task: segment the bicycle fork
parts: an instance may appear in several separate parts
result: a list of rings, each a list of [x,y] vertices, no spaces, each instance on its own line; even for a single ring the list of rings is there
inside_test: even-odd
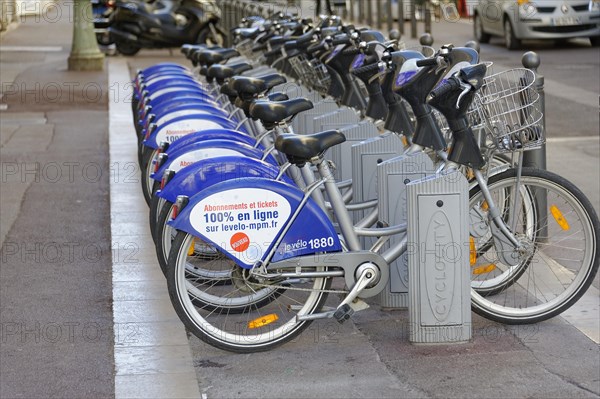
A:
[[[508,266],[514,266],[518,264],[522,245],[512,232],[516,226],[516,214],[519,203],[519,179],[517,179],[514,199],[510,207],[512,211],[510,225],[510,229],[502,218],[502,214],[494,202],[490,192],[485,178],[480,170],[475,169],[474,172],[477,181],[488,207],[488,218],[490,230],[500,259]],[[519,163],[519,170],[518,177],[520,176],[521,164]]]

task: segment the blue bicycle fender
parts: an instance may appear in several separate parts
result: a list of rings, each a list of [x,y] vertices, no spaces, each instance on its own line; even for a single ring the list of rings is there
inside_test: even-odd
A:
[[[171,143],[188,134],[199,131],[211,129],[226,128],[233,129],[237,126],[230,120],[214,115],[202,115],[200,116],[175,118],[164,125],[157,128],[148,138],[143,141],[143,145],[156,149],[162,141]]]
[[[170,112],[165,114],[159,118],[155,119],[153,122],[156,126],[161,127],[178,118],[184,117],[191,118],[196,118],[194,117],[202,118],[205,116],[212,116],[224,118],[228,120],[237,125],[240,123],[236,120],[215,112],[211,112],[206,109],[188,109],[184,110]]]
[[[191,133],[177,140],[170,145],[167,153],[178,150],[192,144],[203,140],[224,139],[232,140],[254,146],[256,142],[255,138],[236,130],[230,129],[222,129],[212,129]]]
[[[176,78],[166,75],[160,76],[147,81],[146,80],[138,86],[134,86],[135,91],[135,95],[141,98],[142,91],[146,91],[150,94],[159,90],[170,87],[177,86],[189,86],[202,87],[193,77],[189,76],[179,76]]]
[[[231,129],[210,129],[191,133],[177,140],[170,145],[167,154],[171,157],[173,152],[186,148],[193,144],[208,140],[215,140],[219,139],[236,141],[237,142],[247,144],[260,150],[261,154],[258,158],[263,159],[267,162],[275,166],[279,166],[279,163],[275,157],[270,153],[264,158],[264,148],[262,144],[256,145],[256,139],[244,133]]]
[[[166,67],[156,68],[151,67],[137,73],[132,81],[135,86],[139,86],[139,84],[161,76],[177,77],[182,76],[188,76],[193,77],[193,73],[186,68],[179,66],[164,66]]]
[[[157,122],[163,117],[170,114],[175,112],[188,111],[205,111],[218,116],[228,117],[228,113],[221,108],[212,106],[208,104],[202,103],[188,103],[171,102],[159,105],[151,110],[151,113],[155,115],[155,119]]]
[[[226,156],[238,156],[259,159],[263,156],[263,152],[247,144],[225,139],[214,139],[200,141],[189,145],[176,151],[169,150],[165,155],[167,158],[157,172],[150,176],[155,180],[161,180],[165,170],[169,169],[177,172],[183,168],[204,159]]]
[[[186,71],[190,72],[188,68],[182,65],[176,63],[166,62],[161,62],[163,63],[158,63],[148,67],[141,70],[141,73],[145,76],[153,74],[159,71],[169,70],[180,71]]]
[[[174,221],[168,222],[173,228],[190,233],[218,247],[225,254],[243,268],[250,269],[258,262],[263,262],[290,222],[290,228],[283,238],[276,251],[273,261],[304,255],[325,252],[336,252],[341,250],[341,245],[336,232],[329,219],[319,207],[310,199],[299,212],[298,216],[292,220],[302,201],[304,193],[296,187],[282,182],[260,178],[249,178],[241,180],[226,181],[214,185],[193,196]]]
[[[211,94],[200,88],[196,86],[190,85],[185,86],[177,86],[167,87],[150,94],[147,99],[147,104],[153,105],[157,105],[171,98],[175,98],[179,95],[186,93],[196,93],[205,97],[206,103],[211,101],[214,103],[214,99]]]
[[[201,99],[194,96],[187,96],[185,97],[179,97],[176,99],[159,104],[156,106],[151,108],[149,112],[144,111],[139,113],[138,123],[143,127],[147,127],[147,119],[150,114],[155,114],[156,120],[167,114],[187,109],[193,109],[210,110],[212,114],[227,117],[229,114],[221,108],[205,102]]]
[[[205,95],[197,92],[185,92],[180,94],[180,96],[170,98],[158,104],[152,105],[152,113],[159,110],[168,109],[168,107],[172,107],[184,104],[196,104],[218,108],[221,106],[211,101],[207,101]],[[147,117],[145,109],[138,109],[137,111],[139,116],[138,120],[143,120]]]
[[[263,177],[269,179],[275,179],[280,173],[280,169],[259,159],[235,156],[227,156],[202,160],[180,170],[157,194],[161,198],[173,203],[176,201],[178,195],[184,195],[191,197],[203,190],[217,183],[227,180],[236,180],[254,177]],[[293,185],[291,180],[284,174],[281,180]]]

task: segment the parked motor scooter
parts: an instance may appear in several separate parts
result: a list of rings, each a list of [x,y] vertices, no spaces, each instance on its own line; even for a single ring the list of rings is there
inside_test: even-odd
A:
[[[184,44],[205,44],[223,46],[227,34],[217,25],[221,17],[221,11],[215,0],[156,0],[151,3],[143,2],[117,2],[115,10],[111,15],[108,30],[109,36],[108,41],[115,44],[118,51],[124,55],[133,55],[143,48],[163,48],[178,47]]]
[[[94,30],[98,44],[105,46],[111,45],[110,36],[108,32],[108,28],[111,22],[111,16],[116,6],[116,0],[91,0],[93,17],[94,19]]]

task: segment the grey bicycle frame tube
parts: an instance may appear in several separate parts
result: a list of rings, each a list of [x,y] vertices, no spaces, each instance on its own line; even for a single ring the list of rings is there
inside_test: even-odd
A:
[[[335,182],[335,180],[328,162],[319,159],[317,166],[324,182],[326,191],[337,219],[343,236],[347,246],[352,251],[358,251],[362,250],[358,237],[355,232],[353,224],[340,191]]]
[[[305,164],[303,167],[299,168],[304,179],[304,180],[308,186],[311,186],[316,180],[315,176],[309,165]],[[322,192],[318,189],[313,191],[312,196],[315,201],[319,207],[325,211],[327,210],[324,197]]]
[[[510,231],[502,219],[500,212],[496,206],[492,198],[486,182],[480,170],[475,169],[474,172],[476,178],[478,182],[483,195],[488,204],[489,208],[489,214],[491,218],[496,225],[500,230],[505,237],[517,248],[521,247],[520,246],[519,242]]]

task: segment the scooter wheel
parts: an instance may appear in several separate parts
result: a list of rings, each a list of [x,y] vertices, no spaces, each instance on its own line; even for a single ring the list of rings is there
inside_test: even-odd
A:
[[[140,51],[141,47],[140,46],[135,44],[119,42],[115,44],[118,51],[118,52],[126,56],[132,56],[136,54]]]
[[[210,29],[205,29],[198,35],[197,44],[205,44],[213,46],[219,46],[221,47],[225,45],[226,39],[224,35],[219,32],[216,33],[216,38]]]

